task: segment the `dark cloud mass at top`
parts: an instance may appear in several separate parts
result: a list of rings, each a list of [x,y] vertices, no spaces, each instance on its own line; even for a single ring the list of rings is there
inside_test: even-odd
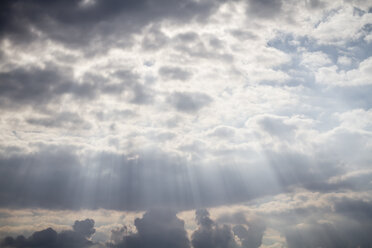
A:
[[[0,4],[0,246],[11,248],[71,248],[75,247],[128,248],[164,247],[192,248],[371,247],[372,157],[372,103],[371,99],[372,55],[372,5],[371,1],[289,0],[43,0],[3,0]]]
[[[172,19],[177,22],[185,22],[191,19],[204,20],[215,10],[220,1],[203,1],[183,0],[171,1],[167,0],[157,1],[140,0],[132,1],[103,0],[89,1],[72,0],[66,1],[18,1],[2,1],[0,8],[2,9],[0,25],[0,35],[4,38],[9,38],[16,42],[30,41],[38,36],[33,31],[35,28],[43,33],[44,37],[58,41],[69,46],[77,47],[82,47],[97,40],[106,39],[99,45],[116,44],[126,44],[126,41],[120,41],[116,38],[124,35],[130,38],[130,35],[140,31],[142,27],[152,22],[160,21],[166,18]]]

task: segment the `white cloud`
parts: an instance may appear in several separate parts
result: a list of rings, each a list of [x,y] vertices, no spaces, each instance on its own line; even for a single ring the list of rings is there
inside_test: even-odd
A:
[[[358,68],[347,71],[341,70],[335,65],[327,67],[320,67],[316,73],[316,78],[317,82],[333,86],[342,86],[340,87],[346,86],[367,85],[372,84],[371,78],[372,74],[372,57],[369,57],[361,62]]]
[[[346,43],[354,41],[358,39],[363,36],[362,28],[364,25],[372,23],[372,13],[366,13],[360,16],[351,6],[344,6],[340,9],[329,13],[325,20],[320,22],[311,33],[311,37],[313,37],[319,44],[336,45],[345,45]]]

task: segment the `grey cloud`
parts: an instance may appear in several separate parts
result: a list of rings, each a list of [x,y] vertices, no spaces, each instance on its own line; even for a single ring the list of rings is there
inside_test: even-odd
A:
[[[266,220],[270,222],[271,227],[279,231],[285,236],[288,248],[301,247],[370,247],[372,244],[372,239],[370,235],[372,228],[372,214],[371,210],[372,205],[370,201],[354,199],[345,197],[339,198],[336,193],[334,196],[323,198],[327,203],[322,206],[318,206],[319,201],[312,199],[309,202],[306,196],[297,199],[294,205],[290,204],[289,209],[272,209],[273,213],[265,215]],[[354,197],[352,192],[349,196]]]
[[[92,113],[99,121],[110,120],[115,120],[128,119],[132,118],[136,116],[136,114],[134,111],[127,109],[118,109],[116,110],[108,110],[93,112]]]
[[[204,40],[195,33],[193,32],[188,32],[182,33],[174,37],[173,41],[174,49],[179,52],[186,56],[189,56],[193,58],[204,59],[213,59],[220,60],[226,62],[230,62],[233,60],[233,56],[222,49],[220,49],[223,45],[222,41],[212,35],[209,36],[208,39]]]
[[[168,101],[176,110],[187,113],[191,113],[199,111],[202,108],[206,106],[212,102],[212,98],[207,95],[207,94],[196,92],[174,92],[168,99]]]
[[[110,241],[108,243],[109,246],[113,246],[119,244],[121,242],[122,242],[124,235],[126,235],[128,231],[128,230],[127,226],[122,226],[122,227],[111,230]]]
[[[371,224],[362,225],[344,221],[340,223],[312,223],[306,224],[301,227],[289,229],[286,233],[286,240],[289,248],[300,247],[328,247],[332,248],[347,247],[360,247],[366,248],[371,246],[372,242],[370,235],[372,228]]]
[[[28,104],[42,104],[51,101],[55,101],[59,96],[68,92],[74,87],[73,83],[68,72],[62,72],[54,68],[44,69],[44,70],[35,68],[30,70],[18,69],[13,71],[0,73],[0,104],[4,106],[14,107],[11,105]],[[81,96],[90,94],[89,88],[87,88],[82,91],[77,90],[76,93]],[[75,88],[79,88],[81,86],[75,86]]]
[[[137,75],[129,71],[125,70],[116,71],[112,76],[121,81],[118,83],[110,83],[110,78],[104,78],[100,76],[91,74],[85,74],[82,84],[78,82],[73,78],[71,70],[49,66],[44,69],[37,68],[25,69],[16,69],[12,71],[0,73],[0,105],[7,108],[12,108],[23,107],[29,105],[40,108],[50,103],[57,103],[63,95],[69,95],[78,100],[91,99],[96,98],[100,93],[105,94],[119,95],[125,91],[130,92],[132,96],[127,100],[136,104],[146,104],[151,102],[152,98],[152,91],[139,82]],[[32,123],[44,125],[52,124],[53,120],[42,120],[32,119]]]
[[[38,30],[41,30],[46,37],[63,43],[72,46],[79,47],[88,46],[98,42],[100,46],[111,44],[125,44],[132,33],[140,31],[145,25],[165,19],[170,19],[176,21],[204,20],[219,6],[219,1],[208,1],[198,2],[190,0],[180,0],[176,1],[164,0],[155,2],[142,0],[140,1],[122,1],[112,0],[104,1],[100,0],[94,1],[91,5],[83,6],[81,1],[76,0],[47,2],[38,0],[31,1],[2,1],[0,9],[2,9],[0,32],[0,36],[10,38],[19,41],[24,41],[29,40],[35,37],[30,28],[32,26]],[[126,39],[117,39],[121,36],[128,38]]]
[[[222,138],[232,138],[235,134],[235,130],[233,128],[226,126],[218,126],[220,127],[216,127],[211,133],[209,133],[210,136],[214,136]]]
[[[276,151],[267,150],[266,155],[269,160],[269,163],[276,176],[279,183],[286,188],[295,185],[300,186],[309,190],[313,191],[328,192],[337,189],[348,188],[352,188],[352,185],[343,182],[339,182],[332,183],[328,181],[332,176],[342,175],[344,173],[344,169],[340,163],[330,159],[314,158],[305,154],[286,151],[274,152]]]
[[[249,248],[257,248],[261,246],[263,236],[266,226],[261,222],[253,224],[254,223],[250,223],[248,230],[245,226],[241,225],[236,225],[233,229],[234,234],[238,236],[242,243],[242,247]]]
[[[90,237],[95,232],[94,227],[94,220],[90,219],[87,219],[83,221],[76,221],[73,227],[74,229],[73,231],[69,230],[58,233],[54,230],[52,228],[48,228],[44,230],[35,232],[28,238],[21,235],[14,239],[13,237],[7,237],[3,239],[0,243],[0,247],[9,248],[33,248],[31,247],[40,248],[78,248],[91,247],[95,244],[86,238]]]
[[[192,73],[179,67],[169,66],[164,66],[159,69],[159,73],[162,77],[163,78],[169,80],[177,80],[186,81],[192,77]]]
[[[194,42],[198,40],[199,40],[199,35],[197,33],[193,32],[187,32],[179,34],[174,38],[177,40],[183,43],[187,43]]]
[[[132,98],[130,100],[131,103],[142,105],[145,104],[149,104],[153,102],[153,92],[148,88],[142,84],[140,84],[138,83],[133,86],[131,90],[132,90],[133,94]]]
[[[343,215],[358,221],[358,222],[362,222],[371,223],[372,221],[372,202],[369,202],[361,200],[356,200],[345,198],[344,199],[336,201],[334,205],[334,209],[336,213]]]
[[[258,124],[262,127],[262,129],[271,135],[279,137],[283,139],[285,138],[288,139],[293,138],[294,132],[296,130],[296,126],[290,124],[286,124],[283,119],[279,117],[269,116],[265,116],[258,120]]]
[[[73,230],[77,233],[78,233],[85,237],[90,237],[95,233],[94,224],[95,223],[94,220],[90,219],[85,219],[87,220],[80,221],[76,220],[73,226]]]
[[[219,248],[237,247],[236,243],[234,239],[234,235],[232,232],[230,227],[226,225],[220,225],[216,223],[211,219],[210,220],[209,215],[208,210],[202,209],[196,211],[196,220],[199,226],[199,227],[192,235],[192,244],[194,248],[208,248],[221,247]]]
[[[35,117],[29,118],[26,120],[29,124],[47,127],[56,127],[75,128],[73,129],[79,128],[88,129],[92,126],[90,124],[77,114],[72,112],[65,112],[67,111],[55,114],[52,116],[36,118]]]
[[[221,216],[217,221],[219,222],[232,224],[234,225],[232,229],[233,233],[241,240],[242,247],[249,248],[257,248],[261,246],[263,237],[266,227],[265,221],[261,218],[256,216],[252,217],[248,220],[246,218],[244,212],[237,212],[233,214],[225,214]]]
[[[235,247],[235,242],[231,230],[228,226],[224,225],[225,226],[220,226],[216,224],[209,218],[209,214],[204,210],[200,210],[195,214],[199,225],[199,229],[194,232],[192,236],[192,243],[194,248],[203,248],[222,247],[220,248]]]
[[[324,8],[326,6],[326,2],[318,0],[307,0],[306,3],[306,5],[313,9]]]
[[[186,231],[184,227],[184,221],[180,220],[176,215],[176,212],[168,209],[154,209],[145,213],[142,218],[137,218],[135,221],[137,232],[133,234],[124,236],[122,240],[117,244],[108,244],[108,247],[117,248],[139,248],[137,247],[146,248],[154,247],[159,248],[167,248],[171,247],[178,248],[189,248],[190,246]]]
[[[282,4],[282,0],[249,0],[248,3],[247,14],[248,12],[248,18],[252,16],[254,17],[267,18],[272,18],[279,14],[281,11]]]
[[[222,48],[224,44],[223,41],[222,41],[219,39],[215,37],[211,37],[209,41],[209,45],[212,47],[216,49]]]
[[[153,26],[145,35],[142,41],[142,48],[145,50],[157,50],[167,45],[169,38],[161,31],[159,27]]]
[[[135,74],[128,70],[119,70],[114,73],[115,77],[121,81],[122,82],[116,85],[112,85],[115,86],[111,89],[109,89],[110,85],[104,86],[104,89],[109,90],[113,90],[111,91],[116,92],[128,91],[132,93],[132,97],[128,100],[132,103],[137,104],[148,104],[152,102],[153,98],[153,93],[151,89],[143,84],[139,82],[139,77]]]
[[[236,38],[243,41],[246,40],[254,40],[258,39],[258,36],[253,33],[249,31],[244,31],[236,29],[235,30],[231,30],[231,34]]]
[[[97,86],[91,83],[78,83],[73,79],[71,70],[49,66],[44,69],[37,68],[23,69],[16,69],[12,71],[0,73],[0,105],[10,108],[26,106],[27,104],[31,104],[33,106],[41,107],[50,102],[58,102],[61,96],[68,94],[80,99],[93,98],[96,94],[97,90]]]

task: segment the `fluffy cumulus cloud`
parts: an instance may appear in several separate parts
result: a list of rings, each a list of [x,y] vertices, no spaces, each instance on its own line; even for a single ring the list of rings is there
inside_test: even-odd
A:
[[[190,247],[197,248],[222,247],[370,247],[372,188],[372,97],[372,2],[356,0],[261,0],[140,0],[134,1],[96,0],[43,1],[5,0],[0,3],[0,229],[1,247]]]

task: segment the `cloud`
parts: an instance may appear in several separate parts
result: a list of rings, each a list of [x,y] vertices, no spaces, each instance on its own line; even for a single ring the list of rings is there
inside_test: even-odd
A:
[[[52,3],[47,3],[35,0],[36,1],[3,1],[1,5],[3,12],[0,30],[0,35],[20,42],[32,39],[38,36],[34,31],[41,32],[43,36],[70,46],[82,48],[92,45],[97,49],[97,44],[93,41],[99,41],[99,46],[104,46],[116,44],[126,45],[129,40],[122,40],[117,38],[124,35],[129,38],[127,35],[137,32],[143,27],[151,23],[167,19],[183,22],[195,19],[201,21],[206,19],[216,8],[220,3],[217,1],[208,1],[198,2],[190,0],[185,0],[173,1],[165,0],[155,3],[147,1],[130,1],[122,2],[114,0],[104,1],[99,0],[90,2],[90,4],[85,4],[81,1],[55,1]]]
[[[248,220],[246,216],[248,213],[244,211],[238,211],[231,214],[227,213],[223,213],[217,220],[217,222],[222,223],[226,223],[232,226],[232,231],[239,240],[242,248],[257,248],[261,246],[263,238],[264,233],[266,229],[266,225],[264,220],[260,217],[256,216],[251,216]]]
[[[286,232],[286,240],[289,248],[296,247],[369,247],[372,242],[371,238],[369,234],[371,232],[372,228],[371,224],[367,224],[363,225],[345,221],[342,221],[338,223],[314,223],[306,224],[300,227],[292,228]]]
[[[268,18],[268,19],[272,18],[276,16],[281,12],[282,2],[281,0],[262,0],[264,1],[256,0],[249,0],[248,3],[247,13],[249,19],[252,15],[254,17],[264,18]]]
[[[43,69],[33,68],[28,70],[22,69],[17,69],[12,71],[0,73],[0,104],[3,106],[13,107],[13,105],[40,104],[58,100],[61,95],[69,93],[74,93],[80,97],[88,96],[94,94],[93,89],[87,85],[78,85],[73,84],[71,76],[68,71],[63,73],[60,69],[54,68],[49,68]]]
[[[63,127],[71,129],[81,128],[85,129],[89,129],[91,128],[91,124],[86,121],[77,114],[72,112],[65,111],[58,114],[54,112],[53,116],[42,117],[36,118],[37,117],[28,118],[27,121],[29,124],[46,127]]]
[[[73,229],[75,232],[80,234],[85,237],[90,237],[95,233],[94,224],[94,220],[90,219],[85,219],[87,220],[80,221],[76,220],[73,226]]]
[[[317,82],[325,84],[332,86],[346,87],[355,86],[366,85],[370,85],[371,83],[369,79],[371,75],[372,67],[372,57],[369,57],[361,62],[358,68],[345,71],[343,70],[338,70],[338,67],[336,65],[325,67],[321,67],[315,74]]]
[[[154,26],[152,26],[146,33],[142,41],[142,48],[145,50],[157,50],[165,46],[166,46],[169,41],[169,38],[161,31],[160,27]]]
[[[166,247],[185,248],[191,247],[190,246],[186,231],[184,227],[184,221],[180,220],[176,215],[176,212],[168,209],[154,209],[145,213],[142,218],[137,218],[134,223],[136,227],[137,231],[136,233],[124,236],[120,242],[115,244],[109,242],[108,247],[117,248],[125,247],[128,248],[141,247],[145,248],[149,247],[168,248]]]
[[[296,130],[296,126],[289,124],[285,123],[285,119],[282,118],[277,116],[262,116],[257,122],[261,127],[264,131],[273,136],[278,137],[284,139],[288,139],[293,138],[295,130]]]
[[[34,67],[27,69],[20,68],[5,72],[0,72],[0,106],[8,108],[24,107],[30,105],[40,108],[45,107],[50,103],[58,103],[64,95],[77,100],[90,100],[95,99],[105,94],[110,95],[119,96],[123,93],[127,94],[126,101],[136,104],[149,104],[152,100],[152,93],[151,89],[141,84],[137,75],[130,71],[122,69],[114,72],[108,77],[104,77],[91,73],[87,73],[79,80],[73,77],[72,72],[69,68],[64,68],[48,65],[45,69]],[[53,120],[39,120],[35,119],[30,121],[35,124],[48,125],[48,123],[52,124]]]
[[[164,66],[159,69],[159,73],[164,79],[171,80],[175,80],[186,81],[192,77],[192,73],[183,69],[182,69],[178,67]]]
[[[224,139],[233,138],[235,134],[235,132],[234,128],[226,126],[219,126],[215,128],[207,135],[218,137]]]
[[[173,92],[168,99],[168,102],[177,110],[181,112],[189,113],[193,113],[198,111],[212,102],[212,98],[206,94],[197,92]]]
[[[316,39],[317,43],[328,45],[338,45],[338,46],[347,44],[347,43],[355,41],[364,36],[363,27],[367,24],[371,22],[372,15],[363,11],[358,12],[351,6],[345,6],[337,11],[332,11],[318,24],[314,30],[312,30],[311,37]]]
[[[4,238],[0,243],[0,247],[9,248],[29,248],[33,247],[38,248],[74,248],[93,247],[94,243],[87,239],[95,232],[94,225],[94,220],[90,219],[87,219],[82,221],[76,221],[73,227],[73,230],[64,231],[57,233],[54,229],[50,228],[40,231],[34,232],[28,239],[21,235],[16,238],[8,237]]]
[[[358,221],[359,223],[363,223],[367,224],[371,222],[372,220],[372,202],[370,202],[362,200],[356,200],[345,198],[338,201],[336,201],[334,208],[335,208],[335,212],[344,216],[346,216]],[[372,225],[369,226],[372,227]]]
[[[194,248],[208,248],[217,247],[226,248],[231,247],[231,248],[236,246],[233,234],[229,226],[225,225],[221,226],[217,224],[209,218],[209,214],[207,210],[202,209],[196,211],[196,220],[199,226],[199,227],[192,235],[192,244]]]
[[[218,219],[218,222],[213,221],[210,217],[209,212],[205,209],[198,209],[195,214],[196,221],[199,227],[193,233],[191,237],[192,244],[194,248],[208,248],[217,247],[226,248],[230,247],[239,248],[257,248],[261,246],[264,232],[266,228],[264,222],[260,219],[252,219],[248,222],[243,213],[236,213],[233,215],[224,215]],[[218,223],[223,222],[224,224]]]

